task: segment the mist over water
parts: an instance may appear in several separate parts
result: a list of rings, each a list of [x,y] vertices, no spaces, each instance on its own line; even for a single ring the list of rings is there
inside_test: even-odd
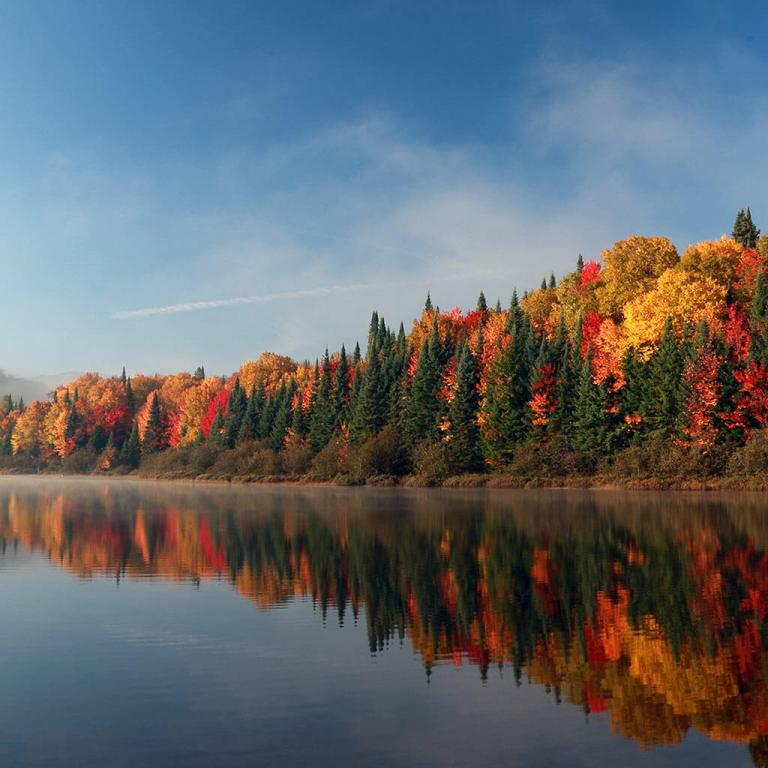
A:
[[[11,765],[360,765],[386,762],[391,765],[768,765],[768,701],[766,643],[768,628],[768,504],[758,495],[536,491],[356,489],[180,485],[116,480],[0,477],[0,656],[4,680],[0,702],[0,763]]]

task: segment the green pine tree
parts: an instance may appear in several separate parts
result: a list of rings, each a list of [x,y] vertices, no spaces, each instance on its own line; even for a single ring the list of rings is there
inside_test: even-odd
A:
[[[643,392],[643,402],[641,411],[645,431],[651,436],[670,438],[674,434],[684,396],[681,384],[684,360],[671,318],[667,318],[659,347],[648,362],[646,385]]]
[[[134,420],[130,434],[123,446],[120,457],[121,463],[129,467],[134,468],[138,467],[140,459],[140,446],[138,426],[137,422]]]
[[[458,364],[455,395],[451,403],[448,416],[450,425],[449,438],[447,449],[448,462],[453,473],[478,472],[483,469],[483,460],[481,446],[481,437],[477,419],[479,401],[477,385],[479,377],[476,362],[469,345],[465,343],[461,350]]]
[[[732,234],[734,240],[746,248],[753,249],[756,245],[761,231],[753,224],[750,208],[738,210],[735,221]]]
[[[593,455],[605,453],[610,448],[611,426],[610,414],[606,411],[608,404],[604,387],[594,384],[591,360],[591,350],[587,354],[582,364],[575,396],[573,444],[577,451],[587,454]]]
[[[142,452],[147,455],[155,453],[161,450],[164,446],[164,437],[163,420],[159,398],[156,393],[152,397],[149,413],[149,417],[145,428],[142,448]]]

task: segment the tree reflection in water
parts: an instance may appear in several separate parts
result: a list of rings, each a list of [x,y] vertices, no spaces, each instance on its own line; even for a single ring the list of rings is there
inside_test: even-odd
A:
[[[438,664],[476,664],[483,679],[492,664],[510,668],[518,680],[527,678],[588,713],[606,711],[616,731],[646,747],[680,742],[691,727],[713,738],[747,743],[755,765],[768,765],[768,702],[766,644],[768,625],[768,526],[765,503],[758,498],[687,494],[637,495],[577,492],[465,492],[309,489],[227,489],[107,482],[44,484],[22,483],[0,491],[0,536],[4,545],[45,552],[52,562],[80,577],[159,578],[174,580],[225,579],[260,609],[267,610],[298,598],[310,598],[324,618],[365,620],[371,652],[384,653],[392,640],[409,641],[429,674]]]

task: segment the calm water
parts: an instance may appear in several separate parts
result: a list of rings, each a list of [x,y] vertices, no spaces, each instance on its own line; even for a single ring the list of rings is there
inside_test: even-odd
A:
[[[410,765],[642,766],[768,766],[768,503],[758,496],[654,495],[600,493],[233,488],[92,480],[1,478],[0,488],[0,764],[18,766]]]

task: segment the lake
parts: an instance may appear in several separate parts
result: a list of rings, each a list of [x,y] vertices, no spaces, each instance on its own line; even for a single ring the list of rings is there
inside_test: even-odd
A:
[[[95,479],[0,477],[0,764],[18,766],[357,766],[366,765],[415,766],[768,766],[768,503],[762,495],[673,493],[233,487]]]

